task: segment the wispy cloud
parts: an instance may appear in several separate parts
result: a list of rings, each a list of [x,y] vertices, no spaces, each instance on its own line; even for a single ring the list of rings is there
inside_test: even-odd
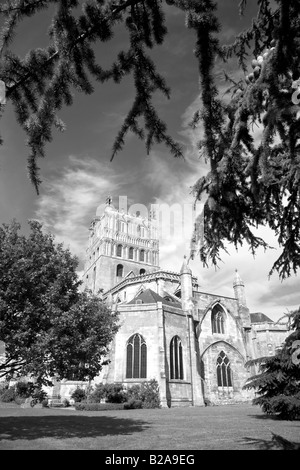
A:
[[[98,205],[103,202],[113,187],[116,190],[121,187],[122,175],[117,175],[113,173],[112,168],[105,165],[91,158],[80,159],[74,156],[69,156],[69,164],[57,177],[49,178],[44,182],[43,189],[43,193],[37,203],[36,216],[43,224],[45,229],[50,231],[55,235],[57,242],[64,242],[81,261],[84,259],[84,254],[87,246],[88,236],[88,228],[91,220],[94,216]]]

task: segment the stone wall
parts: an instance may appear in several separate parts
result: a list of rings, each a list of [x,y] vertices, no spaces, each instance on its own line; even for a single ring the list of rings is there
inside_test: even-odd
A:
[[[219,341],[212,344],[207,348],[202,356],[204,367],[205,397],[213,404],[231,403],[250,400],[253,395],[254,394],[244,390],[242,388],[249,376],[249,372],[244,367],[245,360],[241,353],[231,345],[224,341]],[[218,386],[216,365],[218,356],[221,351],[224,351],[230,361],[232,386],[228,387],[222,387]]]
[[[268,356],[273,355],[278,347],[282,345],[286,338],[291,332],[286,329],[286,325],[276,325],[273,323],[269,323],[258,323],[252,325],[252,332],[253,348],[255,352],[255,357]]]

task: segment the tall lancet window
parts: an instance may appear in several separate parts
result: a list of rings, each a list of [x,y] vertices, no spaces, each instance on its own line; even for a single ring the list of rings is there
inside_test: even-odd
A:
[[[173,379],[180,379],[182,380],[184,376],[183,373],[183,351],[181,339],[177,336],[174,336],[171,341],[170,344],[170,378]]]
[[[127,343],[126,373],[126,378],[147,378],[147,348],[146,343],[143,337],[139,334],[135,334],[130,337]]]
[[[119,257],[122,257],[122,245],[118,244],[120,245],[117,245],[117,251],[116,255]]]
[[[134,251],[133,247],[130,247],[128,253],[128,255],[129,259],[133,260],[134,256]]]
[[[219,387],[232,387],[232,374],[230,364],[230,362],[227,356],[224,351],[221,351],[219,355],[218,356],[216,364],[217,376],[217,383]]]
[[[118,264],[116,270],[116,276],[119,277],[123,277],[123,275],[124,269],[122,264]]]
[[[213,307],[212,312],[211,318],[212,328],[212,333],[219,333],[224,334],[225,332],[225,325],[224,327],[225,321],[225,313],[222,307],[218,304]]]

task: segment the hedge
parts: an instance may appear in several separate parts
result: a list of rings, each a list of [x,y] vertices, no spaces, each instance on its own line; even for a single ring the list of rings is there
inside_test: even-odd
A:
[[[83,411],[96,411],[115,410],[119,410],[124,409],[124,404],[122,403],[85,403],[79,402],[74,405],[76,410]]]

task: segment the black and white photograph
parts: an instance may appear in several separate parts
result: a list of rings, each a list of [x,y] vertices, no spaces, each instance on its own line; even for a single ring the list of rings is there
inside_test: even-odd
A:
[[[0,450],[99,451],[98,465],[138,468],[160,465],[200,465],[205,451],[300,450],[300,212],[300,1],[294,0],[0,0]]]

